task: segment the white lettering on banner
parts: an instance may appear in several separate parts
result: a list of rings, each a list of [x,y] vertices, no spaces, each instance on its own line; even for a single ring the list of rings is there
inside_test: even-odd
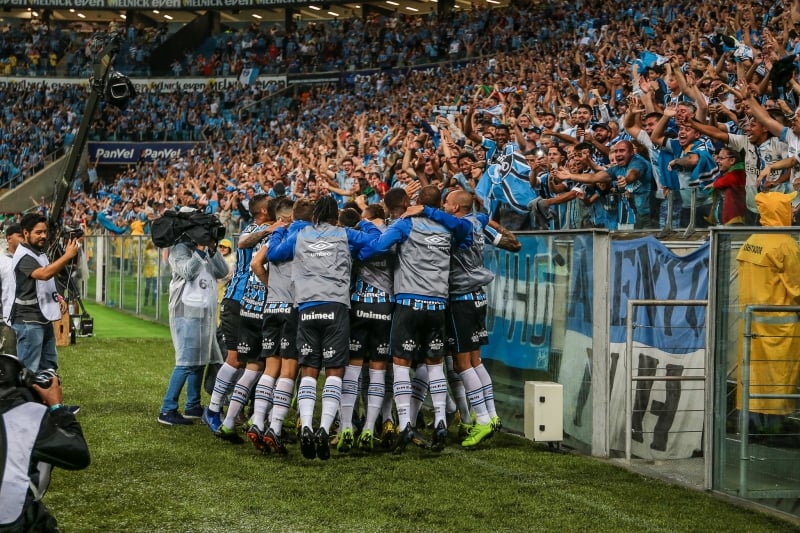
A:
[[[242,87],[237,77],[226,77],[222,78],[137,78],[130,80],[138,93],[148,92],[167,93],[179,90],[186,91],[202,91],[210,87],[216,90],[224,90]],[[22,84],[29,85],[45,83],[51,87],[70,86],[74,85],[87,86],[88,82],[84,79],[76,78],[49,78],[45,81],[39,79],[0,77],[0,84]],[[249,86],[262,90],[276,89],[286,84],[286,76],[262,76]]]
[[[249,6],[251,5],[251,0],[183,0],[183,6],[187,8],[203,8],[226,7]]]
[[[154,159],[159,158],[170,159],[179,157],[182,155],[180,149],[164,149],[156,150],[158,149],[145,148],[142,153],[142,157],[147,158],[152,158]]]
[[[96,154],[96,158],[111,159],[130,159],[133,157],[134,151],[133,149],[124,149],[120,148],[116,149],[108,149],[98,148]]]
[[[39,7],[54,7],[77,8],[105,8],[105,0],[33,0],[30,4]],[[22,4],[14,4],[17,5],[21,5],[28,2],[22,2]]]
[[[519,368],[547,370],[549,363],[551,326],[554,304],[553,269],[550,254],[511,254],[497,250],[487,251],[487,256],[492,256],[488,264],[493,264],[498,268],[492,268],[497,274],[488,291],[487,329],[494,338],[490,340],[490,347],[499,343],[507,345],[522,344],[526,349],[493,350],[491,358],[503,360],[507,365]],[[498,331],[504,323],[508,323],[505,331]]]
[[[156,9],[177,8],[181,8],[181,0],[107,0],[109,8],[133,8]]]

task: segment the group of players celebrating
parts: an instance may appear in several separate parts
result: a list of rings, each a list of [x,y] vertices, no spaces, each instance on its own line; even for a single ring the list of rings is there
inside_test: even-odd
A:
[[[481,362],[480,347],[487,343],[485,287],[494,277],[484,266],[484,244],[488,242],[514,252],[521,247],[515,236],[473,209],[473,195],[459,189],[449,193],[444,202],[436,185],[421,188],[414,206],[404,188],[388,190],[382,204],[370,205],[360,213],[352,209],[340,209],[334,197],[324,195],[314,202],[257,195],[248,205],[254,220],[239,237],[236,267],[221,305],[221,326],[228,356],[217,375],[211,399],[201,418],[219,438],[232,442],[244,442],[235,425],[253,391],[253,405],[245,434],[258,450],[286,455],[289,436],[283,428],[296,386],[300,451],[305,458],[330,458],[330,434],[338,414],[339,425],[337,449],[345,453],[355,448],[370,452],[378,442],[400,454],[409,443],[440,451],[447,444],[449,416],[459,411],[461,446],[474,447],[502,427],[494,405],[491,377]],[[433,405],[433,436],[427,440],[418,433],[417,417],[428,392]],[[366,410],[357,432],[353,418],[363,376]],[[319,372],[324,369],[320,419],[315,431],[313,422]],[[222,414],[223,401],[230,394],[227,412]]]

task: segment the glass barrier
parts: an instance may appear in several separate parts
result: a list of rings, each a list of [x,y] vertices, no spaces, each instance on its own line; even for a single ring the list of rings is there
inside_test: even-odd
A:
[[[715,231],[713,239],[717,273],[712,277],[715,297],[714,335],[715,369],[715,390],[713,488],[781,510],[796,514],[800,495],[800,412],[798,408],[800,368],[800,269],[800,232],[765,228],[757,233],[749,231]]]
[[[522,432],[524,421],[524,385],[526,381],[558,382],[564,386],[564,421],[565,443],[588,453],[592,442],[592,346],[593,304],[592,269],[595,233],[518,234],[522,248],[517,254],[487,247],[486,252],[487,267],[497,275],[488,288],[487,328],[489,335],[489,345],[482,350],[483,361],[492,376],[497,408],[505,426],[514,431]]]

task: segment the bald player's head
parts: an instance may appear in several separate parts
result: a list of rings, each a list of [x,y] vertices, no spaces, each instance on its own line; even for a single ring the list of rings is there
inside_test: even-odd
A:
[[[445,203],[444,208],[447,213],[459,216],[463,216],[472,212],[473,200],[472,194],[462,190],[455,190],[448,193]]]

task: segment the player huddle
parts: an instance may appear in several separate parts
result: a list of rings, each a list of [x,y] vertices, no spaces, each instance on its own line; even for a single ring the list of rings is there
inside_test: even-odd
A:
[[[316,201],[256,196],[249,205],[254,222],[241,234],[234,275],[227,287],[221,310],[221,326],[228,358],[218,372],[211,399],[201,418],[220,439],[242,443],[235,424],[252,393],[254,399],[246,435],[258,450],[287,454],[288,433],[283,428],[296,389],[300,451],[305,458],[329,459],[331,430],[338,415],[337,449],[343,453],[355,448],[370,452],[378,442],[398,454],[410,443],[439,451],[447,444],[448,426],[459,412],[462,447],[474,447],[502,427],[494,405],[491,379],[480,360],[480,347],[487,343],[485,287],[494,277],[482,264],[485,241],[515,252],[521,246],[512,234],[473,209],[472,194],[453,190],[443,203],[437,186],[423,187],[414,207],[404,189],[391,189],[381,205],[369,205],[360,215],[352,209],[340,210],[334,198],[325,195]],[[433,435],[428,439],[421,437],[417,423],[420,407],[429,392],[433,406]],[[313,425],[320,371],[324,370],[319,423]],[[366,395],[364,416],[354,428],[354,410],[361,393]],[[231,400],[223,417],[222,406],[228,394]]]

